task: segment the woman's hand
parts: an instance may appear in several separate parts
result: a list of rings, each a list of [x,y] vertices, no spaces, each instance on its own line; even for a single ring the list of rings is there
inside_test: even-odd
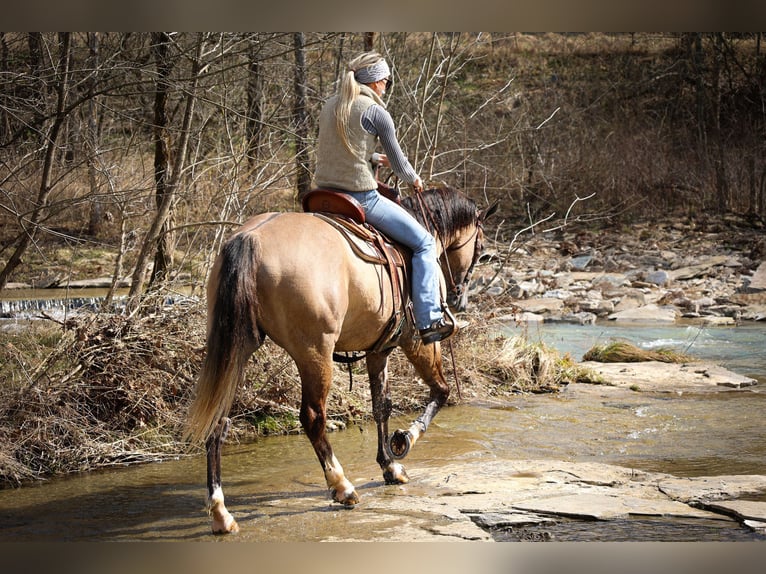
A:
[[[423,190],[423,183],[420,177],[418,175],[412,185],[413,188],[416,193],[421,193]]]
[[[383,166],[390,169],[391,167],[389,160],[386,154],[380,153],[372,153],[372,162],[377,166]]]

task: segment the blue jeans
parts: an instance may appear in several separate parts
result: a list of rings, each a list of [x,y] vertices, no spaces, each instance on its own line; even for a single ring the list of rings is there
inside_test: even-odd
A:
[[[393,240],[406,246],[412,250],[412,296],[416,326],[419,330],[425,328],[442,317],[441,301],[439,289],[439,268],[434,237],[406,210],[394,202],[380,196],[376,190],[364,192],[347,192],[362,205],[368,223],[385,234]]]

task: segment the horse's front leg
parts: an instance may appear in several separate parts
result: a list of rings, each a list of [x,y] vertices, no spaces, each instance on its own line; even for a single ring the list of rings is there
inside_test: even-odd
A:
[[[403,466],[399,463],[393,460],[387,441],[388,431],[388,423],[392,409],[387,372],[387,354],[376,353],[367,355],[367,368],[369,377],[372,403],[373,416],[376,423],[378,447],[376,459],[382,470],[386,484],[403,484],[408,482],[409,478]]]
[[[226,508],[224,502],[224,497],[221,484],[221,450],[230,426],[230,419],[222,418],[206,442],[207,454],[207,486],[208,490],[207,503],[207,509],[212,518],[212,532],[217,534],[235,533],[239,531],[238,524]]]
[[[407,430],[396,430],[389,439],[389,446],[392,456],[396,459],[404,458],[422,435],[426,432],[431,422],[441,408],[446,404],[450,390],[443,373],[440,344],[436,343],[424,345],[414,340],[405,340],[402,349],[421,377],[430,389],[429,401],[426,406],[423,413],[415,420]]]

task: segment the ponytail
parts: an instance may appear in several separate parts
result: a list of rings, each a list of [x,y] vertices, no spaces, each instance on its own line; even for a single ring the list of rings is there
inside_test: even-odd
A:
[[[360,93],[360,85],[356,78],[356,71],[372,66],[381,61],[385,62],[382,55],[376,52],[364,52],[350,61],[348,67],[340,78],[337,92],[338,96],[335,109],[336,129],[342,143],[351,154],[357,155],[357,151],[349,140],[349,123],[352,104]]]

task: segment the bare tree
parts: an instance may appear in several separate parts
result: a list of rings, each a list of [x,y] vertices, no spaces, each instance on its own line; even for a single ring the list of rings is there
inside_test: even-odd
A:
[[[146,279],[147,265],[150,257],[156,249],[164,228],[171,216],[177,192],[182,180],[196,98],[196,92],[203,66],[203,57],[206,34],[198,33],[194,54],[191,57],[192,63],[189,84],[185,91],[186,95],[183,119],[179,131],[179,137],[174,154],[174,161],[170,176],[165,182],[165,185],[157,211],[150,227],[146,234],[133,272],[131,286],[129,294],[129,308],[137,309],[140,296],[143,292]]]
[[[89,52],[89,61],[90,75],[87,83],[86,132],[85,139],[87,164],[88,168],[88,177],[91,199],[88,231],[91,236],[101,236],[104,218],[104,203],[99,199],[97,173],[97,165],[99,150],[99,135],[98,124],[97,95],[99,60],[99,50],[100,34],[96,32],[88,32],[87,37]]]
[[[246,131],[247,139],[247,155],[250,166],[254,167],[259,159],[263,128],[263,85],[264,81],[260,56],[260,40],[257,38],[251,41],[248,53],[249,65],[248,63],[247,96]]]
[[[152,49],[157,75],[154,102],[154,126],[153,124],[155,198],[158,212],[162,207],[165,196],[168,192],[168,179],[170,167],[170,163],[167,103],[170,89],[170,75],[173,68],[173,62],[171,58],[171,36],[166,32],[152,33]],[[162,223],[155,253],[153,270],[150,283],[154,283],[165,279],[173,263],[174,235],[172,231],[174,216],[171,197],[167,218]]]
[[[54,161],[61,129],[67,117],[66,110],[69,90],[70,68],[71,33],[63,32],[58,35],[59,65],[56,74],[56,108],[52,124],[45,137],[44,157],[39,186],[34,208],[28,218],[20,220],[23,231],[15,250],[0,273],[0,290],[5,287],[10,276],[21,262],[24,254],[37,233],[39,222],[47,215],[49,197],[52,191],[53,169]]]
[[[310,190],[311,183],[311,170],[308,149],[307,87],[307,81],[305,55],[305,37],[303,33],[295,33],[293,38],[295,58],[294,92],[293,120],[295,128],[296,163],[296,178],[297,190],[299,197]]]

